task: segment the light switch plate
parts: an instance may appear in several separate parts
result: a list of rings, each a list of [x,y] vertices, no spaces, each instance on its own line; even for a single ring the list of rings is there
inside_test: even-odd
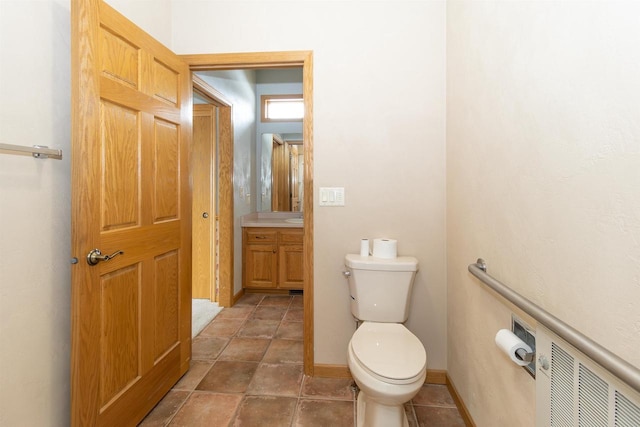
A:
[[[321,187],[319,193],[319,206],[345,206],[345,193],[343,187]]]

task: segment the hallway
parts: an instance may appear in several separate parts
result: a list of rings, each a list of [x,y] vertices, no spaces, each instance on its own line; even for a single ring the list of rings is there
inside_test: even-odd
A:
[[[142,422],[140,426],[258,426],[262,427],[305,426],[354,426],[355,401],[350,379],[313,378],[303,375],[302,360],[303,306],[301,296],[245,294],[233,308],[226,308],[193,340],[193,361],[189,371]],[[406,408],[410,426],[429,426],[456,427],[464,424],[446,387],[442,385],[426,385]]]

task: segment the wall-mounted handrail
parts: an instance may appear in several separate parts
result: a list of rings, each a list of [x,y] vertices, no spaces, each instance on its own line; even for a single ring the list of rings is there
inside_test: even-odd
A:
[[[32,155],[33,157],[42,159],[51,158],[61,160],[62,158],[62,150],[58,149],[52,149],[45,146],[40,146],[38,145],[31,147],[9,144],[0,143],[0,151],[9,152],[9,154],[16,153],[27,153]]]
[[[506,299],[545,326],[550,330],[617,377],[639,393],[640,391],[640,370],[594,341],[508,287],[488,274],[486,263],[481,258],[476,263],[468,265],[468,270],[476,277]]]

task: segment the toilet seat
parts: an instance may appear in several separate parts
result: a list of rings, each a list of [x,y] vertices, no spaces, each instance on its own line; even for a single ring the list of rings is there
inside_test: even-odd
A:
[[[424,347],[417,337],[410,332],[404,325],[397,323],[387,323],[363,322],[351,338],[350,345],[354,355],[361,367],[368,373],[380,381],[392,384],[405,384],[412,383],[426,371],[426,353]]]

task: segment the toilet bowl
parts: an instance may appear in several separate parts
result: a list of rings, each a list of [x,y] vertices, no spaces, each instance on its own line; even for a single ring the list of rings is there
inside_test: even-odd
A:
[[[419,261],[413,257],[399,257],[391,259],[346,254],[344,276],[348,278],[351,313],[360,324],[349,342],[347,360],[352,375],[360,390],[358,397],[356,417],[358,427],[408,427],[408,422],[403,405],[413,398],[421,388],[426,377],[426,353],[421,341],[402,324],[408,319],[411,292]]]
[[[380,323],[367,321],[362,323],[351,338],[348,349],[348,363],[352,376],[360,389],[357,405],[357,427],[392,427],[409,426],[403,405],[413,398],[421,388],[426,378],[426,353],[422,344],[405,326],[399,323]]]

